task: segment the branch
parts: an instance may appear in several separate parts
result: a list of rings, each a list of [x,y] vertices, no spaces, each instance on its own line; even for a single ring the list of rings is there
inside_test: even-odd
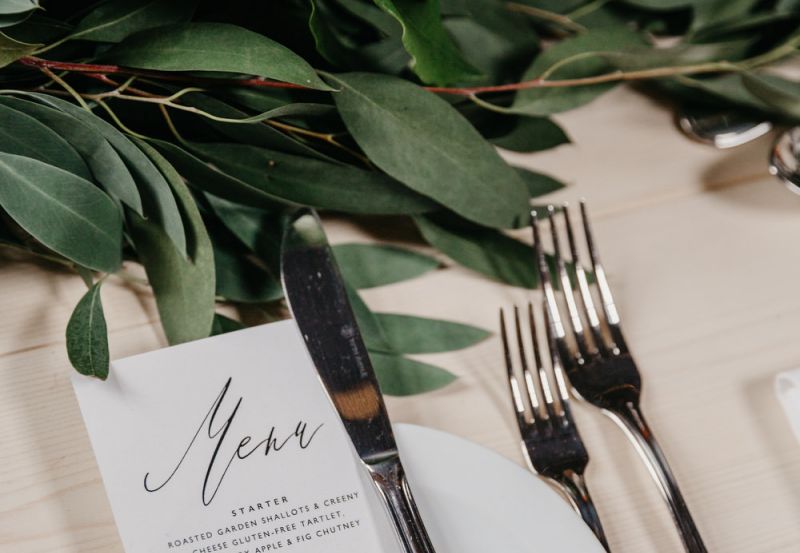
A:
[[[248,87],[260,87],[290,89],[309,89],[301,85],[259,78],[235,79],[200,77],[171,72],[128,68],[115,65],[99,64],[89,64],[48,60],[32,56],[25,56],[17,60],[22,64],[42,69],[42,68],[81,73],[107,74],[117,74],[141,77],[147,77],[170,81],[189,82],[198,84],[219,85],[231,84]]]

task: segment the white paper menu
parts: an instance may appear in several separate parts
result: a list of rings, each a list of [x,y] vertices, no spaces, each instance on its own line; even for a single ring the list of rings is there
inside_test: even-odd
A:
[[[260,553],[277,551],[291,553],[371,553],[396,551],[374,491],[354,457],[352,447],[317,378],[313,365],[294,321],[282,321],[114,361],[107,382],[75,375],[74,386],[126,553]]]

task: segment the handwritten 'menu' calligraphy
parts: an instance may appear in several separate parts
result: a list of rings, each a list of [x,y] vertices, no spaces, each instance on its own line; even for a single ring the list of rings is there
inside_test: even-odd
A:
[[[192,437],[186,449],[174,465],[170,473],[158,484],[152,483],[155,478],[150,471],[144,475],[144,487],[147,492],[157,492],[169,483],[178,472],[196,447],[197,443],[207,437],[214,445],[202,482],[202,501],[205,506],[210,505],[220,488],[225,477],[235,461],[244,460],[259,453],[263,456],[276,455],[291,443],[295,443],[300,450],[305,450],[310,446],[324,424],[313,426],[302,420],[298,421],[292,432],[287,434],[272,426],[265,437],[253,445],[254,437],[246,435],[237,440],[231,440],[229,434],[233,432],[235,420],[243,401],[243,397],[239,397],[226,416],[223,412],[225,401],[232,384],[232,378],[228,378]],[[215,472],[220,474],[214,479]]]

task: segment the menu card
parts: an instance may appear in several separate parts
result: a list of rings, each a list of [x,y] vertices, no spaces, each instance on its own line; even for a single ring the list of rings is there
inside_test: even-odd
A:
[[[126,553],[260,553],[277,551],[296,553],[369,553],[397,551],[383,509],[364,471],[355,458],[352,446],[321,386],[294,321],[282,321],[114,361],[107,382],[76,375],[73,382]]]

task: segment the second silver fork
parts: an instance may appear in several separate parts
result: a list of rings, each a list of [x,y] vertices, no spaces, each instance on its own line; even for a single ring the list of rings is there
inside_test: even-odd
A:
[[[584,471],[590,460],[571,414],[567,384],[555,349],[545,311],[546,347],[541,347],[532,305],[528,303],[528,316],[529,340],[525,340],[518,308],[514,306],[514,322],[520,371],[515,370],[514,358],[510,344],[503,311],[500,312],[500,325],[509,385],[522,441],[523,452],[531,470],[554,484],[567,498],[607,551],[610,551],[602,526],[584,479]],[[540,347],[551,366],[556,385],[551,386],[549,376],[544,364]],[[531,367],[526,350],[526,341],[529,341],[533,354]],[[522,384],[518,377],[518,373],[522,375]]]
[[[581,201],[580,208],[587,251],[595,283],[590,282],[579,260],[576,238],[566,205],[562,210],[569,245],[570,259],[566,260],[562,255],[554,208],[550,205],[547,218],[551,229],[558,285],[566,310],[562,311],[550,273],[550,268],[543,251],[538,215],[531,213],[535,255],[549,323],[556,351],[573,389],[582,399],[599,408],[622,428],[644,461],[669,508],[687,553],[706,553],[707,549],[667,461],[640,408],[642,383],[640,373],[623,336],[618,312],[593,239],[585,204]],[[576,296],[568,269],[568,265],[573,265],[578,291]],[[595,303],[591,287],[596,289],[599,305]]]

